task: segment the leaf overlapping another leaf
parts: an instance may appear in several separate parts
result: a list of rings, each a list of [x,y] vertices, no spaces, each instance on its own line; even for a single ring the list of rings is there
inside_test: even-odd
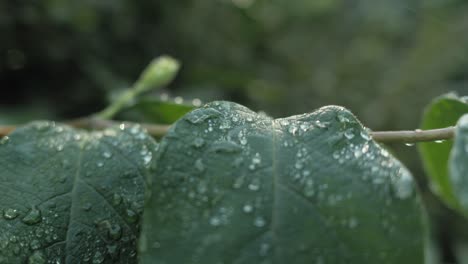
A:
[[[398,161],[371,139],[367,132],[351,113],[340,107],[324,107],[312,113],[275,120],[255,113],[237,104],[226,102],[215,102],[191,112],[174,125],[161,143],[156,159],[156,170],[152,175],[151,196],[146,203],[140,249],[142,263],[292,263],[423,263],[423,239],[422,210],[409,173]]]

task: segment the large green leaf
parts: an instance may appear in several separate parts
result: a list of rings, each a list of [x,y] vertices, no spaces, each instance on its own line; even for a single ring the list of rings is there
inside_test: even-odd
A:
[[[156,158],[156,170],[152,178],[151,196],[145,207],[140,250],[141,263],[189,264],[250,263],[423,263],[423,230],[421,205],[410,174],[397,160],[372,140],[359,122],[345,109],[333,106],[321,108],[313,113],[273,120],[234,103],[215,102],[193,111],[177,122],[163,140]]]
[[[142,213],[144,197],[144,180],[156,145],[153,140],[137,127],[122,126],[100,132],[87,133],[52,123],[38,122],[18,129],[9,136],[2,139],[0,145],[0,214],[0,263],[136,263],[136,239],[139,235],[139,219]]]
[[[468,215],[468,114],[464,114],[457,124],[456,133],[454,144],[451,154],[449,168],[450,166],[450,176],[449,178],[453,188],[453,192],[465,215]]]
[[[458,200],[454,195],[453,190],[448,171],[448,165],[450,152],[453,144],[453,140],[449,140],[442,142],[431,142],[418,144],[425,170],[431,181],[431,186],[435,193],[444,200],[447,204],[453,208],[459,208]],[[425,130],[454,126],[458,120],[463,114],[468,113],[468,105],[466,101],[453,94],[448,94],[435,99],[427,108],[424,115],[421,128]]]

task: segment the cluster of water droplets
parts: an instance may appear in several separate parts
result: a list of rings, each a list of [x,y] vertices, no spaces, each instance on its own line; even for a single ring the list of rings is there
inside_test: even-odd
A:
[[[8,227],[0,236],[0,263],[11,263],[9,260],[27,257],[27,263],[41,264],[46,263],[62,264],[64,259],[62,249],[44,249],[53,244],[60,245],[60,241],[64,239],[64,226],[66,233],[69,227],[65,227],[70,213],[70,206],[58,205],[55,200],[49,200],[40,204],[27,207],[10,207],[0,208],[0,221]],[[75,171],[76,161],[69,160],[66,153],[69,149],[78,150],[80,146],[85,146],[84,151],[97,155],[95,160],[81,164],[81,177],[88,178],[92,176],[96,168],[102,167],[115,158],[116,154],[107,144],[100,144],[98,140],[104,140],[115,146],[126,144],[134,149],[137,144],[142,148],[137,152],[141,157],[142,164],[146,166],[151,162],[154,151],[152,144],[145,144],[148,137],[141,127],[134,127],[123,124],[116,129],[112,128],[100,132],[82,133],[63,126],[59,126],[52,122],[36,122],[31,128],[44,135],[38,138],[35,142],[38,147],[64,154],[62,159],[58,159],[56,166],[61,166],[61,171]],[[94,220],[95,230],[80,230],[76,236],[80,239],[81,258],[84,263],[100,264],[110,258],[119,259],[122,255],[136,259],[135,242],[137,238],[120,223],[109,218]],[[119,210],[123,221],[132,225],[138,225],[138,221],[143,209],[143,199],[137,202],[136,197],[142,198],[143,194],[137,194],[127,187],[114,193],[108,204]],[[83,213],[90,213],[89,217],[93,218],[99,215],[108,216],[107,212],[93,210],[94,202],[88,201],[79,205]],[[141,184],[141,178],[135,177],[136,171],[121,172],[120,177],[124,180],[133,179],[134,185]],[[66,173],[50,177],[52,184],[66,184],[68,178]],[[95,187],[97,192],[108,193],[112,187],[104,184]],[[122,141],[121,131],[130,133],[133,138],[128,142]],[[41,167],[37,173],[45,175],[50,174],[50,167]],[[129,142],[135,139],[141,143]],[[3,138],[5,145],[8,139]],[[118,210],[108,208],[112,212]],[[132,244],[129,246],[121,246],[125,244]],[[87,144],[83,144],[85,139]]]
[[[166,102],[172,102],[176,104],[181,104],[190,105],[195,107],[199,107],[202,105],[202,101],[201,100],[197,98],[190,100],[186,100],[182,97],[179,96],[172,98],[166,93],[162,93],[159,97],[160,100]]]

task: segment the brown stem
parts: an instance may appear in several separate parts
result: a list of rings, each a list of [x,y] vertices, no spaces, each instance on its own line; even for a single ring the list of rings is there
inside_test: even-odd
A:
[[[399,142],[406,143],[427,142],[432,141],[452,139],[454,136],[455,127],[448,127],[439,129],[425,130],[403,131],[371,131],[370,134],[374,140],[382,143]],[[122,122],[90,118],[82,118],[74,120],[65,123],[73,127],[87,129],[102,129],[119,124]],[[140,123],[141,126],[147,130],[150,135],[157,137],[161,137],[165,135],[171,125],[150,124],[146,123]],[[0,125],[0,137],[6,136],[14,130],[17,127],[13,125]]]
[[[402,131],[386,131],[378,132],[380,131],[370,132],[370,134],[374,140],[382,143],[399,142],[408,143],[425,142],[443,140],[452,139],[454,136],[455,127],[448,127],[446,128],[426,130]]]

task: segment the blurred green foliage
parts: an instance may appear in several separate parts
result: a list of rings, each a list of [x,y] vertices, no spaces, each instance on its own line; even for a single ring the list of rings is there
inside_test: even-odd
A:
[[[71,117],[93,112],[105,105],[109,92],[128,87],[136,78],[141,69],[156,55],[167,53],[183,62],[184,68],[176,83],[170,87],[170,93],[191,98],[197,97],[205,101],[216,99],[232,100],[277,116],[309,112],[322,105],[337,104],[350,108],[373,129],[414,128],[422,108],[431,98],[450,90],[466,91],[468,56],[468,4],[464,1],[348,0],[293,1],[279,0],[229,0],[131,1],[127,0],[105,1],[77,1],[65,0],[27,1],[22,0],[0,2],[1,61],[0,66],[1,104],[28,105],[45,108],[55,117]]]

